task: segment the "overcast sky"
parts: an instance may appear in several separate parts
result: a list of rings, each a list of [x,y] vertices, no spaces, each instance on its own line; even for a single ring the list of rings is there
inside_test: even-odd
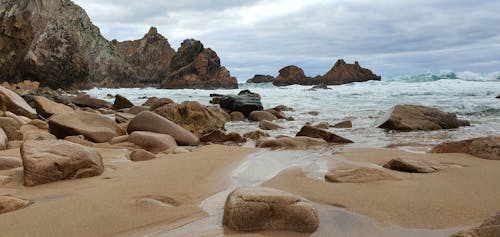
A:
[[[204,45],[215,50],[226,67],[241,81],[251,77],[255,74],[270,74],[276,76],[280,68],[294,64],[303,68],[307,75],[313,76],[327,72],[339,57],[350,63],[357,59],[360,64],[383,76],[395,76],[446,70],[484,72],[500,72],[500,0],[445,0],[441,1],[421,0],[384,0],[380,1],[364,0],[255,0],[178,0],[174,1],[142,0],[74,0],[84,8],[105,37],[109,39],[127,40],[141,38],[151,26],[156,26],[161,34],[167,38],[175,50],[185,38],[200,39]]]

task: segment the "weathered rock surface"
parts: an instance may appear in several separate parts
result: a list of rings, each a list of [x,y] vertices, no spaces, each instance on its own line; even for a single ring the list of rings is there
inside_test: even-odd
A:
[[[9,141],[12,140],[22,140],[23,136],[21,132],[20,133],[21,124],[18,123],[15,119],[6,117],[0,117],[0,128],[5,132],[7,136]]]
[[[373,74],[371,70],[367,69],[361,67],[357,61],[353,64],[346,64],[343,59],[339,59],[334,65],[331,70],[327,72],[324,76],[322,76],[320,80],[321,84],[328,85],[336,85],[357,82],[363,82],[371,80],[381,80],[381,77]]]
[[[135,144],[139,146],[143,149],[149,152],[156,153],[166,151],[172,151],[177,148],[177,144],[174,138],[167,134],[156,133],[147,131],[134,131],[128,136],[127,141]]]
[[[113,120],[95,113],[80,111],[73,111],[75,112],[66,113],[52,116],[49,121],[49,131],[57,137],[61,139],[65,138],[67,136],[82,135],[91,141],[99,143],[110,141],[114,137],[124,135],[125,133]]]
[[[224,109],[227,109],[232,112],[237,111],[242,113],[247,118],[251,112],[255,111],[259,111],[263,110],[263,105],[262,105],[260,96],[255,95],[251,94],[247,94],[245,95],[229,95],[220,97],[218,101],[219,106]]]
[[[314,127],[320,129],[329,129],[330,126],[328,122],[324,122],[325,121],[321,122],[317,123],[319,124],[311,125]]]
[[[272,130],[283,129],[283,127],[275,123],[271,122],[267,120],[262,120],[264,121],[260,121],[259,126],[260,129],[265,130]]]
[[[9,111],[18,115],[25,116],[29,118],[36,118],[36,111],[28,105],[24,99],[16,93],[0,85],[0,111]],[[0,60],[0,69],[2,64]],[[1,76],[1,71],[0,74]]]
[[[252,111],[248,116],[248,120],[251,121],[261,121],[265,120],[272,121],[279,119],[276,116],[271,113],[267,111]]]
[[[353,169],[347,170],[334,170],[329,172],[325,175],[325,179],[330,182],[347,183],[361,183],[377,181],[384,180],[394,180],[398,178],[384,171],[379,169],[363,167]]]
[[[429,152],[433,153],[464,153],[472,155],[480,158],[494,160],[500,160],[500,136],[487,136],[489,137],[484,137],[465,140],[461,141],[444,143],[436,146]]]
[[[199,144],[199,139],[195,135],[184,128],[165,118],[155,113],[147,111],[145,111],[138,114],[135,118],[131,120],[127,128],[129,134],[135,131],[147,131],[171,135],[176,141],[178,145],[182,145],[193,146]]]
[[[334,128],[352,128],[352,126],[353,126],[351,121],[349,120],[345,120],[347,121],[344,121],[337,123],[332,126]]]
[[[273,85],[278,86],[286,86],[295,84],[304,85],[312,85],[315,83],[313,79],[309,77],[305,76],[304,70],[299,67],[293,65],[282,68],[279,72],[279,74],[273,82]]]
[[[495,215],[485,220],[480,226],[472,228],[468,230],[460,232],[449,237],[496,237],[500,236],[500,212],[497,212]]]
[[[230,116],[219,108],[217,107],[209,107],[201,105],[199,102],[191,101],[187,101],[180,104],[171,103],[157,108],[154,112],[181,126],[182,127],[199,137],[203,134],[205,134],[214,130],[223,129],[226,122],[230,120]]]
[[[391,160],[382,166],[385,168],[403,172],[414,173],[431,173],[436,172],[442,169],[442,165],[438,163],[427,160],[412,158],[397,158]]]
[[[238,231],[280,230],[285,230],[309,233],[315,232],[319,225],[319,220],[317,211],[313,205],[307,200],[299,196],[275,189],[259,187],[253,188],[239,188],[235,190],[228,196],[224,207],[223,224],[228,227]]]
[[[16,168],[22,166],[22,162],[20,159],[13,157],[4,156],[0,156],[0,170],[7,170]]]
[[[49,128],[48,123],[42,120],[36,119],[34,119],[32,120],[27,124],[35,126],[41,129],[47,129]]]
[[[295,135],[298,136],[305,136],[313,138],[320,138],[324,140],[329,143],[336,143],[341,144],[352,143],[354,142],[350,140],[337,135],[325,130],[311,126],[306,125],[302,127],[300,131]]]
[[[273,76],[267,75],[263,75],[257,74],[252,78],[247,80],[246,83],[266,83],[273,82],[275,78]]]
[[[134,149],[129,156],[129,158],[130,160],[138,162],[139,161],[145,161],[155,159],[156,157],[154,154],[143,149]]]
[[[269,134],[265,132],[260,130],[258,130],[254,131],[248,132],[243,135],[244,138],[255,140],[259,140],[263,138],[270,137],[270,134]]]
[[[246,139],[241,136],[240,134],[236,133],[226,133],[223,131],[219,130],[215,130],[205,135],[200,138],[200,141],[205,142],[218,143],[220,144],[229,142],[238,143],[245,143]]]
[[[35,105],[36,110],[38,114],[45,118],[48,118],[55,114],[61,114],[69,112],[72,112],[73,110],[72,108],[66,105],[54,102],[44,97],[40,96],[36,96],[34,99]]]
[[[33,186],[62,180],[88,177],[95,176],[102,174],[104,169],[101,155],[93,149],[88,147],[62,140],[55,140],[51,141],[25,141],[21,147],[21,154],[23,162],[24,172],[24,184],[27,186]]]
[[[69,98],[72,103],[80,107],[87,107],[96,109],[103,108],[110,108],[114,105],[112,103],[99,99],[90,97],[90,96],[83,94],[81,94],[74,97]]]
[[[167,79],[163,81],[162,86],[164,88],[177,89],[187,88],[208,89],[222,88],[233,89],[238,88],[237,79],[231,76],[229,71],[225,67],[221,66],[220,60],[216,53],[210,49],[205,49],[201,42],[193,39],[188,39],[183,42],[180,47],[171,60],[169,71],[169,75]]]
[[[125,111],[128,113],[136,115],[140,113],[141,112],[146,111],[150,111],[150,107],[148,106],[134,106]]]
[[[84,136],[80,135],[76,136],[68,136],[63,139],[66,141],[72,142],[74,143],[89,147],[94,147],[95,145],[94,143],[87,140],[85,140]]]
[[[457,128],[459,127],[457,118],[455,114],[444,112],[434,108],[416,105],[396,105],[387,112],[375,122],[375,127],[392,130],[407,131],[423,130],[425,131],[429,130],[448,129]]]
[[[150,110],[153,111],[165,105],[171,104],[175,104],[175,102],[169,98],[158,98],[154,97],[149,99],[144,104],[144,105],[148,105],[150,106]]]
[[[115,96],[115,100],[114,103],[112,107],[112,109],[118,110],[119,109],[130,108],[134,106],[135,105],[131,102],[125,97],[118,94]]]
[[[23,135],[23,141],[32,140],[57,140],[57,138],[53,135],[49,133],[47,129],[41,129],[33,125],[23,125],[20,130]]]
[[[293,137],[295,138],[287,137],[276,138],[278,139],[264,140],[260,140],[256,142],[256,147],[260,148],[283,149],[306,149],[314,147],[322,146],[326,146],[327,144],[326,140],[321,139],[306,137]]]
[[[0,196],[0,214],[3,214],[9,212],[15,211],[26,207],[32,203],[30,201],[10,196]]]

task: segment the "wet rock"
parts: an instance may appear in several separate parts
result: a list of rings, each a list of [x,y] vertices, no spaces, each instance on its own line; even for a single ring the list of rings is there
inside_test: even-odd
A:
[[[134,149],[129,156],[129,158],[130,160],[138,162],[139,161],[145,161],[149,160],[156,159],[156,156],[152,153],[143,149]]]
[[[24,172],[24,184],[27,186],[33,186],[63,180],[96,176],[103,173],[104,169],[101,155],[95,150],[91,148],[63,140],[54,140],[52,141],[25,141],[21,147],[21,154],[23,162]]]
[[[38,114],[45,118],[48,118],[55,114],[60,114],[70,112],[74,111],[73,110],[72,108],[63,104],[57,103],[50,100],[44,97],[40,96],[35,96],[34,99],[35,107]]]
[[[363,167],[347,170],[334,170],[329,172],[325,175],[325,179],[330,182],[345,183],[363,183],[384,180],[394,180],[398,178],[382,170],[378,169]]]
[[[0,110],[5,111],[9,111],[15,114],[25,116],[29,118],[36,118],[36,111],[28,105],[24,99],[20,96],[14,92],[2,86],[0,86]]]
[[[328,122],[321,122],[315,125],[311,125],[314,127],[320,129],[329,129],[330,126]]]
[[[317,116],[321,113],[317,111],[308,111],[310,112],[306,112],[306,114],[314,116]]]
[[[273,109],[281,112],[284,111],[293,111],[291,112],[296,111],[292,108],[284,105],[280,105],[273,108]]]
[[[26,207],[32,203],[30,201],[10,196],[0,196],[0,214],[2,214],[18,210]]]
[[[78,135],[82,135],[91,141],[99,143],[110,141],[114,137],[123,135],[126,133],[111,119],[94,113],[79,111],[73,111],[75,112],[66,113],[52,116],[49,121],[49,131],[57,137],[61,139],[65,138],[67,136]]]
[[[279,119],[271,113],[266,111],[254,111],[249,114],[248,119],[250,121],[261,121],[265,120],[272,121]]]
[[[240,134],[236,133],[226,133],[223,131],[219,130],[215,130],[205,135],[200,138],[200,141],[205,142],[217,143],[220,144],[228,142],[239,143],[245,143],[246,139],[241,136]]]
[[[214,130],[223,129],[226,122],[230,120],[230,116],[219,108],[217,107],[210,107],[204,106],[197,102],[193,101],[187,101],[180,104],[167,104],[153,111],[158,114],[179,125],[199,137],[203,134],[205,134]]]
[[[199,139],[193,134],[184,128],[165,118],[157,114],[147,111],[145,111],[138,114],[135,118],[131,120],[127,128],[129,134],[135,131],[147,131],[171,135],[176,141],[178,145],[182,145],[193,146],[199,144]]]
[[[201,42],[193,39],[187,39],[181,43],[181,46],[172,58],[169,68],[169,75],[167,79],[163,81],[162,88],[177,89],[189,88],[196,89],[210,89],[221,88],[234,89],[238,88],[238,83],[236,79],[230,75],[230,73],[225,67],[221,66],[220,60],[216,53],[210,49],[205,49]]]
[[[432,130],[447,129],[458,128],[459,124],[455,114],[447,113],[434,108],[416,105],[397,105],[391,109],[383,116],[375,122],[375,127],[391,130],[406,131],[425,130],[423,131]]]
[[[260,120],[259,127],[260,129],[265,130],[272,130],[283,129],[283,127],[275,123],[265,120],[261,121]]]
[[[69,98],[72,103],[80,107],[87,107],[96,109],[103,108],[110,108],[114,105],[109,102],[99,99],[90,97],[90,96],[84,94],[80,94],[75,97],[71,97]]]
[[[480,226],[472,228],[468,230],[462,231],[458,233],[451,236],[449,237],[498,237],[500,233],[500,212],[497,212],[495,215],[485,220]]]
[[[318,80],[320,84],[327,85],[336,85],[357,82],[363,82],[371,80],[375,80],[377,81],[381,80],[381,77],[374,74],[371,70],[367,69],[361,67],[357,61],[353,64],[346,64],[343,59],[339,59],[330,70],[323,76]]]
[[[179,147],[175,149],[173,153],[176,154],[180,154],[188,153],[192,152],[184,147]]]
[[[267,133],[260,130],[258,130],[254,131],[248,132],[243,135],[244,138],[255,140],[261,140],[259,139],[270,137],[270,134]]]
[[[431,173],[436,172],[442,169],[442,165],[438,163],[426,160],[413,158],[397,158],[391,160],[382,166],[385,168],[398,171],[412,173]]]
[[[136,115],[128,113],[115,112],[115,121],[118,123],[126,123],[133,119]]]
[[[218,102],[219,106],[224,109],[227,109],[232,112],[237,111],[242,113],[247,118],[251,112],[263,110],[263,106],[261,102],[260,96],[250,95],[239,95],[241,96],[233,95],[228,95],[220,98]]]
[[[289,117],[287,116],[283,112],[273,109],[265,109],[267,110],[263,110],[270,113],[277,117],[279,119],[286,119]]]
[[[7,136],[9,141],[14,140],[22,140],[23,136],[21,132],[20,133],[21,124],[18,123],[15,119],[4,117],[0,117],[0,128],[5,132]]]
[[[63,139],[66,141],[72,142],[74,143],[89,147],[94,147],[95,145],[94,143],[87,140],[85,140],[84,136],[80,135],[76,136],[68,136]]]
[[[335,128],[352,128],[352,126],[353,126],[351,121],[349,120],[345,120],[347,121],[344,121],[337,123],[331,127]]]
[[[319,220],[317,211],[311,202],[299,196],[275,189],[260,187],[252,188],[239,188],[230,193],[227,199],[224,207],[223,224],[232,229],[239,231],[279,230],[285,230],[309,233],[315,232],[319,225]]]
[[[263,75],[257,74],[252,78],[247,80],[246,83],[266,83],[273,82],[275,78],[273,76],[267,75]]]
[[[480,158],[494,160],[500,160],[500,136],[487,136],[489,137],[484,137],[465,140],[461,141],[444,143],[436,146],[429,152],[433,153],[464,153],[472,155]]]
[[[280,137],[280,138],[268,140],[260,140],[256,142],[256,147],[260,148],[283,149],[306,149],[321,146],[326,146],[327,144],[326,140],[321,139],[306,137],[293,137],[295,138],[287,137]]]
[[[112,109],[117,110],[119,109],[130,108],[134,106],[135,105],[131,102],[125,97],[118,94],[115,96],[115,100],[114,103],[112,107]]]
[[[167,134],[156,133],[147,131],[134,131],[128,136],[127,141],[135,144],[139,146],[143,149],[149,152],[155,153],[167,151],[172,151],[177,148],[177,144],[174,138]]]
[[[458,119],[457,122],[458,120],[458,124],[460,127],[467,126],[471,126],[470,122],[466,120]]]
[[[235,111],[230,113],[231,119],[231,121],[243,121],[245,118],[245,116],[243,115],[244,114],[238,111]]]
[[[295,84],[304,85],[311,85],[315,84],[314,80],[312,78],[305,76],[303,69],[294,65],[291,65],[280,69],[278,77],[273,81],[273,85],[278,86],[286,86]]]
[[[350,140],[337,135],[325,130],[310,126],[307,125],[302,127],[300,131],[295,135],[298,136],[305,136],[313,138],[320,138],[324,140],[329,143],[336,143],[341,144],[352,143],[354,142]]]
[[[20,159],[13,157],[4,156],[0,156],[0,170],[7,170],[16,168],[22,166],[22,162]]]

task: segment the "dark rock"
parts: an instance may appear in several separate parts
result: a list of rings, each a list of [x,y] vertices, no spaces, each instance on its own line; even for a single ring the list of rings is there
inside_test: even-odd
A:
[[[449,237],[496,237],[500,236],[500,212],[497,212],[495,215],[485,220],[480,226],[472,228],[468,230],[460,232]]]
[[[320,138],[325,140],[326,142],[331,143],[337,143],[341,144],[352,143],[354,142],[350,140],[337,135],[325,130],[310,126],[307,125],[302,127],[300,131],[295,135],[298,136],[305,136],[315,138]]]
[[[132,161],[138,162],[139,161],[145,161],[149,160],[156,159],[156,157],[154,154],[143,149],[134,149],[129,156],[129,159]]]
[[[259,98],[260,100],[261,96],[257,93],[252,92],[249,90],[243,90],[239,92],[238,95],[239,96],[245,95],[250,96],[254,96]]]
[[[315,83],[313,79],[309,77],[306,77],[303,70],[299,67],[293,65],[282,68],[279,72],[279,74],[273,82],[273,85],[278,86],[286,86],[295,84],[304,85],[314,85]]]
[[[467,126],[471,126],[470,122],[466,120],[458,119],[457,122],[458,120],[458,124],[460,127]]]
[[[219,144],[228,142],[239,143],[245,143],[246,139],[241,136],[240,134],[236,133],[230,133],[226,134],[226,133],[220,130],[215,130],[205,135],[200,138],[200,141],[204,142],[219,143]]]
[[[260,97],[258,97],[254,95],[245,95],[237,96],[233,95],[229,95],[221,98],[219,102],[219,106],[222,108],[230,110],[231,112],[236,111],[243,113],[247,118],[251,112],[255,111],[259,111],[263,110],[263,106],[261,102]]]
[[[316,85],[311,88],[310,90],[324,90],[329,89],[327,90],[332,89],[330,88],[325,84],[319,84],[321,85]]]
[[[459,124],[455,114],[447,113],[434,108],[416,105],[396,105],[383,116],[375,122],[375,127],[401,131],[430,130],[447,129],[458,128]]]
[[[293,111],[291,112],[296,111],[292,108],[284,105],[280,105],[278,106],[277,106],[273,108],[274,110],[282,112],[283,111]]]
[[[134,106],[135,105],[126,98],[118,94],[115,96],[115,100],[114,103],[112,107],[112,109],[117,110],[119,109],[130,108]]]
[[[246,83],[266,83],[273,82],[275,78],[273,76],[267,75],[263,75],[257,74],[252,78],[247,80]]]

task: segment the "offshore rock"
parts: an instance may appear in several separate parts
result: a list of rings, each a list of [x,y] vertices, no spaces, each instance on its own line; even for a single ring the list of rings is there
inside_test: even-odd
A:
[[[286,86],[295,84],[304,85],[315,85],[314,80],[309,77],[305,76],[304,70],[299,67],[294,65],[293,65],[282,68],[279,72],[279,74],[273,82],[273,85],[278,86]]]
[[[337,85],[350,83],[357,82],[363,82],[371,80],[381,80],[381,77],[374,74],[371,70],[361,67],[357,61],[353,64],[346,64],[343,59],[339,59],[334,65],[331,70],[326,73],[325,75],[320,78],[319,82],[323,85]]]
[[[276,79],[272,76],[268,75],[263,75],[257,74],[252,78],[247,80],[246,83],[267,83],[272,82]]]

